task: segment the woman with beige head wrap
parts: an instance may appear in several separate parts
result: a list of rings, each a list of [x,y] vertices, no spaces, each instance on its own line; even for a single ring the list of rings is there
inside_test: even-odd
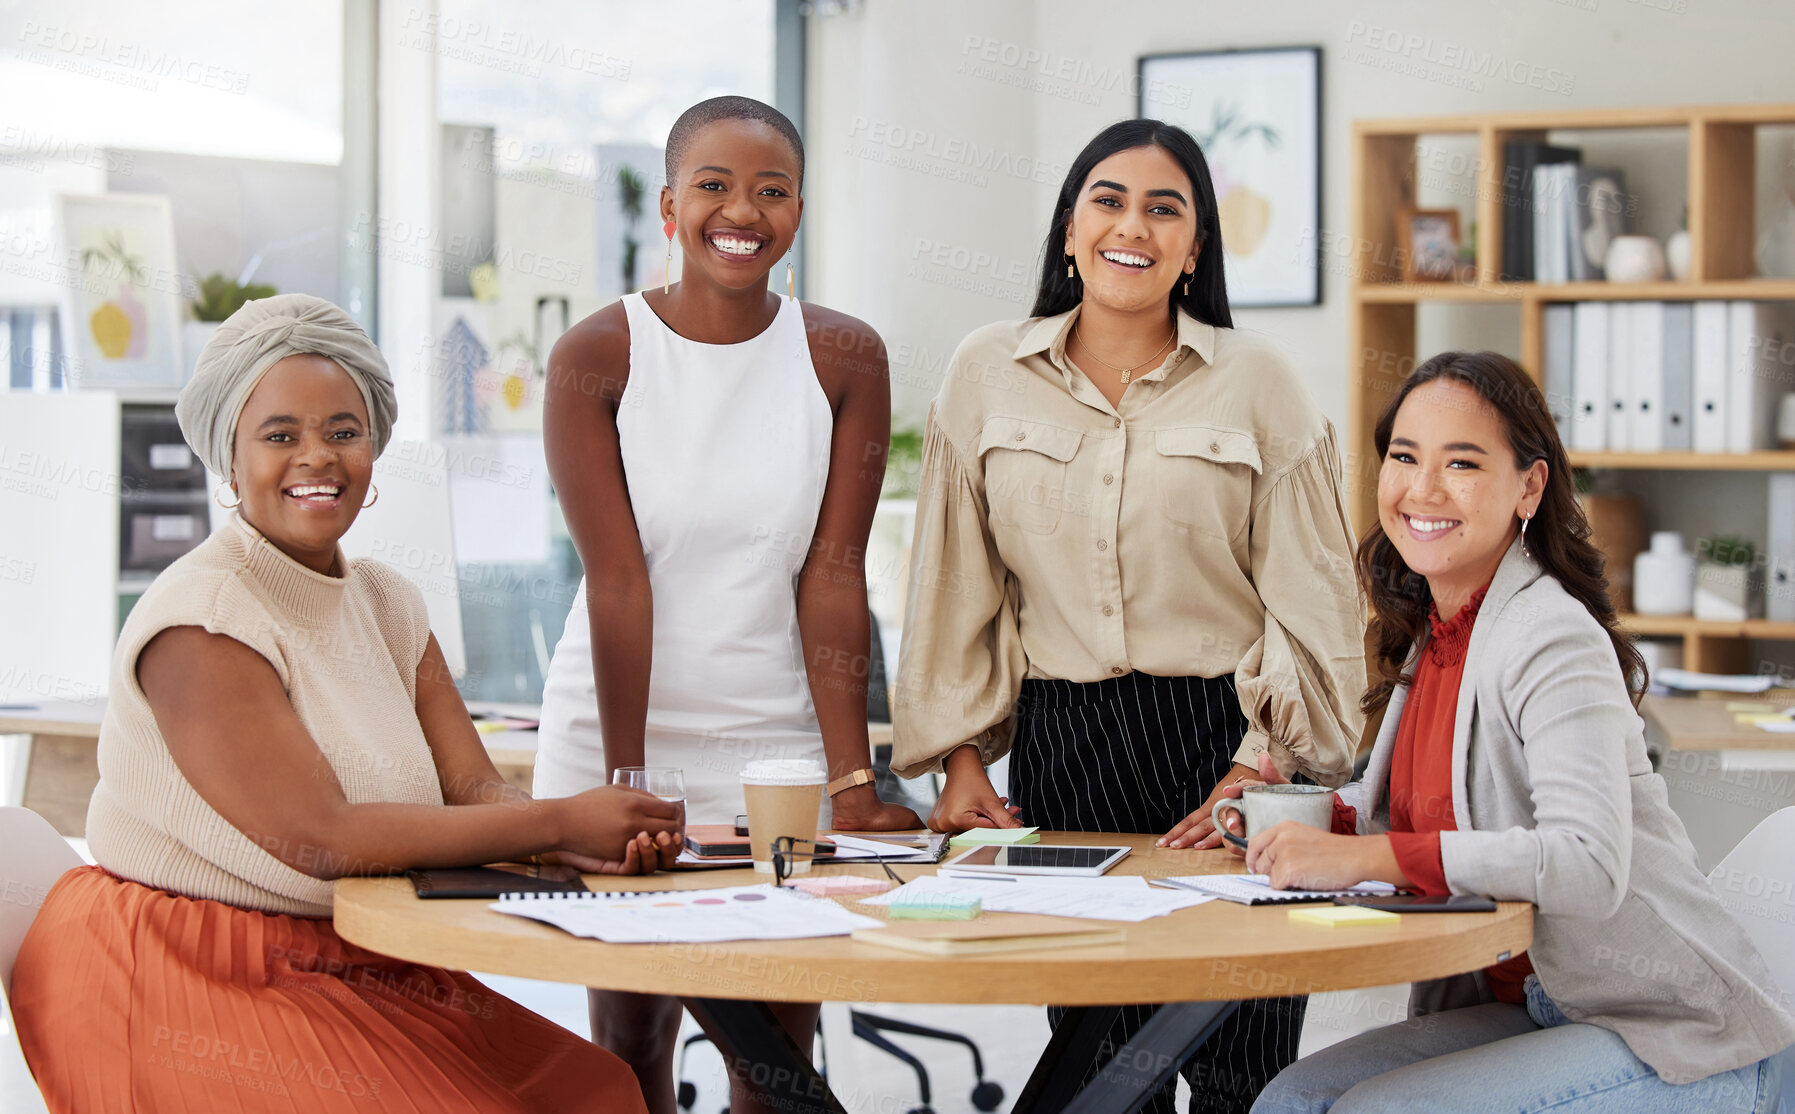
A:
[[[225,526],[159,576],[128,617],[117,647],[86,835],[97,865],[65,874],[48,896],[19,953],[11,1002],[25,1055],[51,1110],[384,1111],[399,1097],[418,1110],[643,1110],[638,1084],[622,1061],[456,973],[396,961],[345,944],[330,927],[332,878],[523,859],[594,871],[651,871],[678,852],[679,808],[640,791],[610,787],[538,802],[499,779],[455,689],[417,589],[376,560],[347,561],[337,543],[372,493],[372,464],[391,434],[394,389],[380,352],[347,314],[316,297],[290,295],[248,303],[216,332],[176,409],[185,436],[241,507]],[[205,1049],[233,1049],[221,1072],[186,1070],[186,1061],[214,1067]]]

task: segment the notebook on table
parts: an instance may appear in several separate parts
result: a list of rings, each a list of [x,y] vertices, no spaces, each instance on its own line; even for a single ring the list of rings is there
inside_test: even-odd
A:
[[[1121,944],[1126,938],[1121,929],[1094,929],[1088,924],[1067,922],[1030,915],[984,915],[972,921],[916,921],[887,924],[881,927],[858,929],[851,934],[855,941],[920,953],[938,955],[988,954],[1015,951]]]
[[[407,871],[406,876],[412,883],[419,898],[440,899],[496,898],[509,894],[568,893],[578,894],[588,892],[577,870],[569,867],[549,866],[540,868],[488,866]],[[540,873],[525,873],[539,869]]]
[[[1345,889],[1327,890],[1280,890],[1270,886],[1268,876],[1248,874],[1237,875],[1215,874],[1154,879],[1154,884],[1185,889],[1209,894],[1234,903],[1249,905],[1271,905],[1307,902],[1329,902],[1336,896],[1357,895],[1387,895],[1397,892],[1395,887],[1383,882],[1365,882]]]

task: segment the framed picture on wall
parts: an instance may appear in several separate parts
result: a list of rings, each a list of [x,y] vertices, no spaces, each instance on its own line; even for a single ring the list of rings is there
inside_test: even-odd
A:
[[[1139,61],[1138,114],[1178,125],[1195,137],[1203,151],[1216,189],[1230,305],[1238,308],[1316,305],[1321,301],[1321,234],[1320,47],[1291,47],[1144,56]]]
[[[69,385],[76,388],[169,389],[181,387],[186,373],[180,354],[181,299],[185,283],[177,265],[171,208],[166,196],[135,194],[57,195],[55,204],[56,235],[66,273],[58,312]]]

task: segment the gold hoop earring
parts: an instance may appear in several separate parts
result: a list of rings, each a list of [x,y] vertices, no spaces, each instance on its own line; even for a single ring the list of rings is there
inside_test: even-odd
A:
[[[370,484],[370,490],[373,497],[361,505],[363,510],[372,506],[378,501],[379,495],[377,486]]]
[[[219,491],[228,486],[228,481],[221,481],[214,489],[212,494],[214,502],[222,508],[228,510],[238,508],[241,504],[241,500],[240,495],[236,503],[225,503],[219,495]],[[235,494],[235,488],[231,489]]]
[[[667,240],[667,248],[664,275],[663,294],[669,293],[670,288],[670,281],[673,247],[673,237],[676,230],[676,221],[669,220],[664,223],[664,230]]]

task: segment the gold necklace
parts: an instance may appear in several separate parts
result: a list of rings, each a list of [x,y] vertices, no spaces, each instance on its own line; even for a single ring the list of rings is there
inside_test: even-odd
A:
[[[1125,386],[1130,383],[1132,371],[1151,362],[1162,354],[1176,339],[1177,331],[1175,323],[1170,337],[1151,356],[1130,368],[1119,367],[1104,360],[1081,338],[1075,323],[1072,335],[1091,357],[1104,366],[1119,372],[1121,376],[1121,383]]]

